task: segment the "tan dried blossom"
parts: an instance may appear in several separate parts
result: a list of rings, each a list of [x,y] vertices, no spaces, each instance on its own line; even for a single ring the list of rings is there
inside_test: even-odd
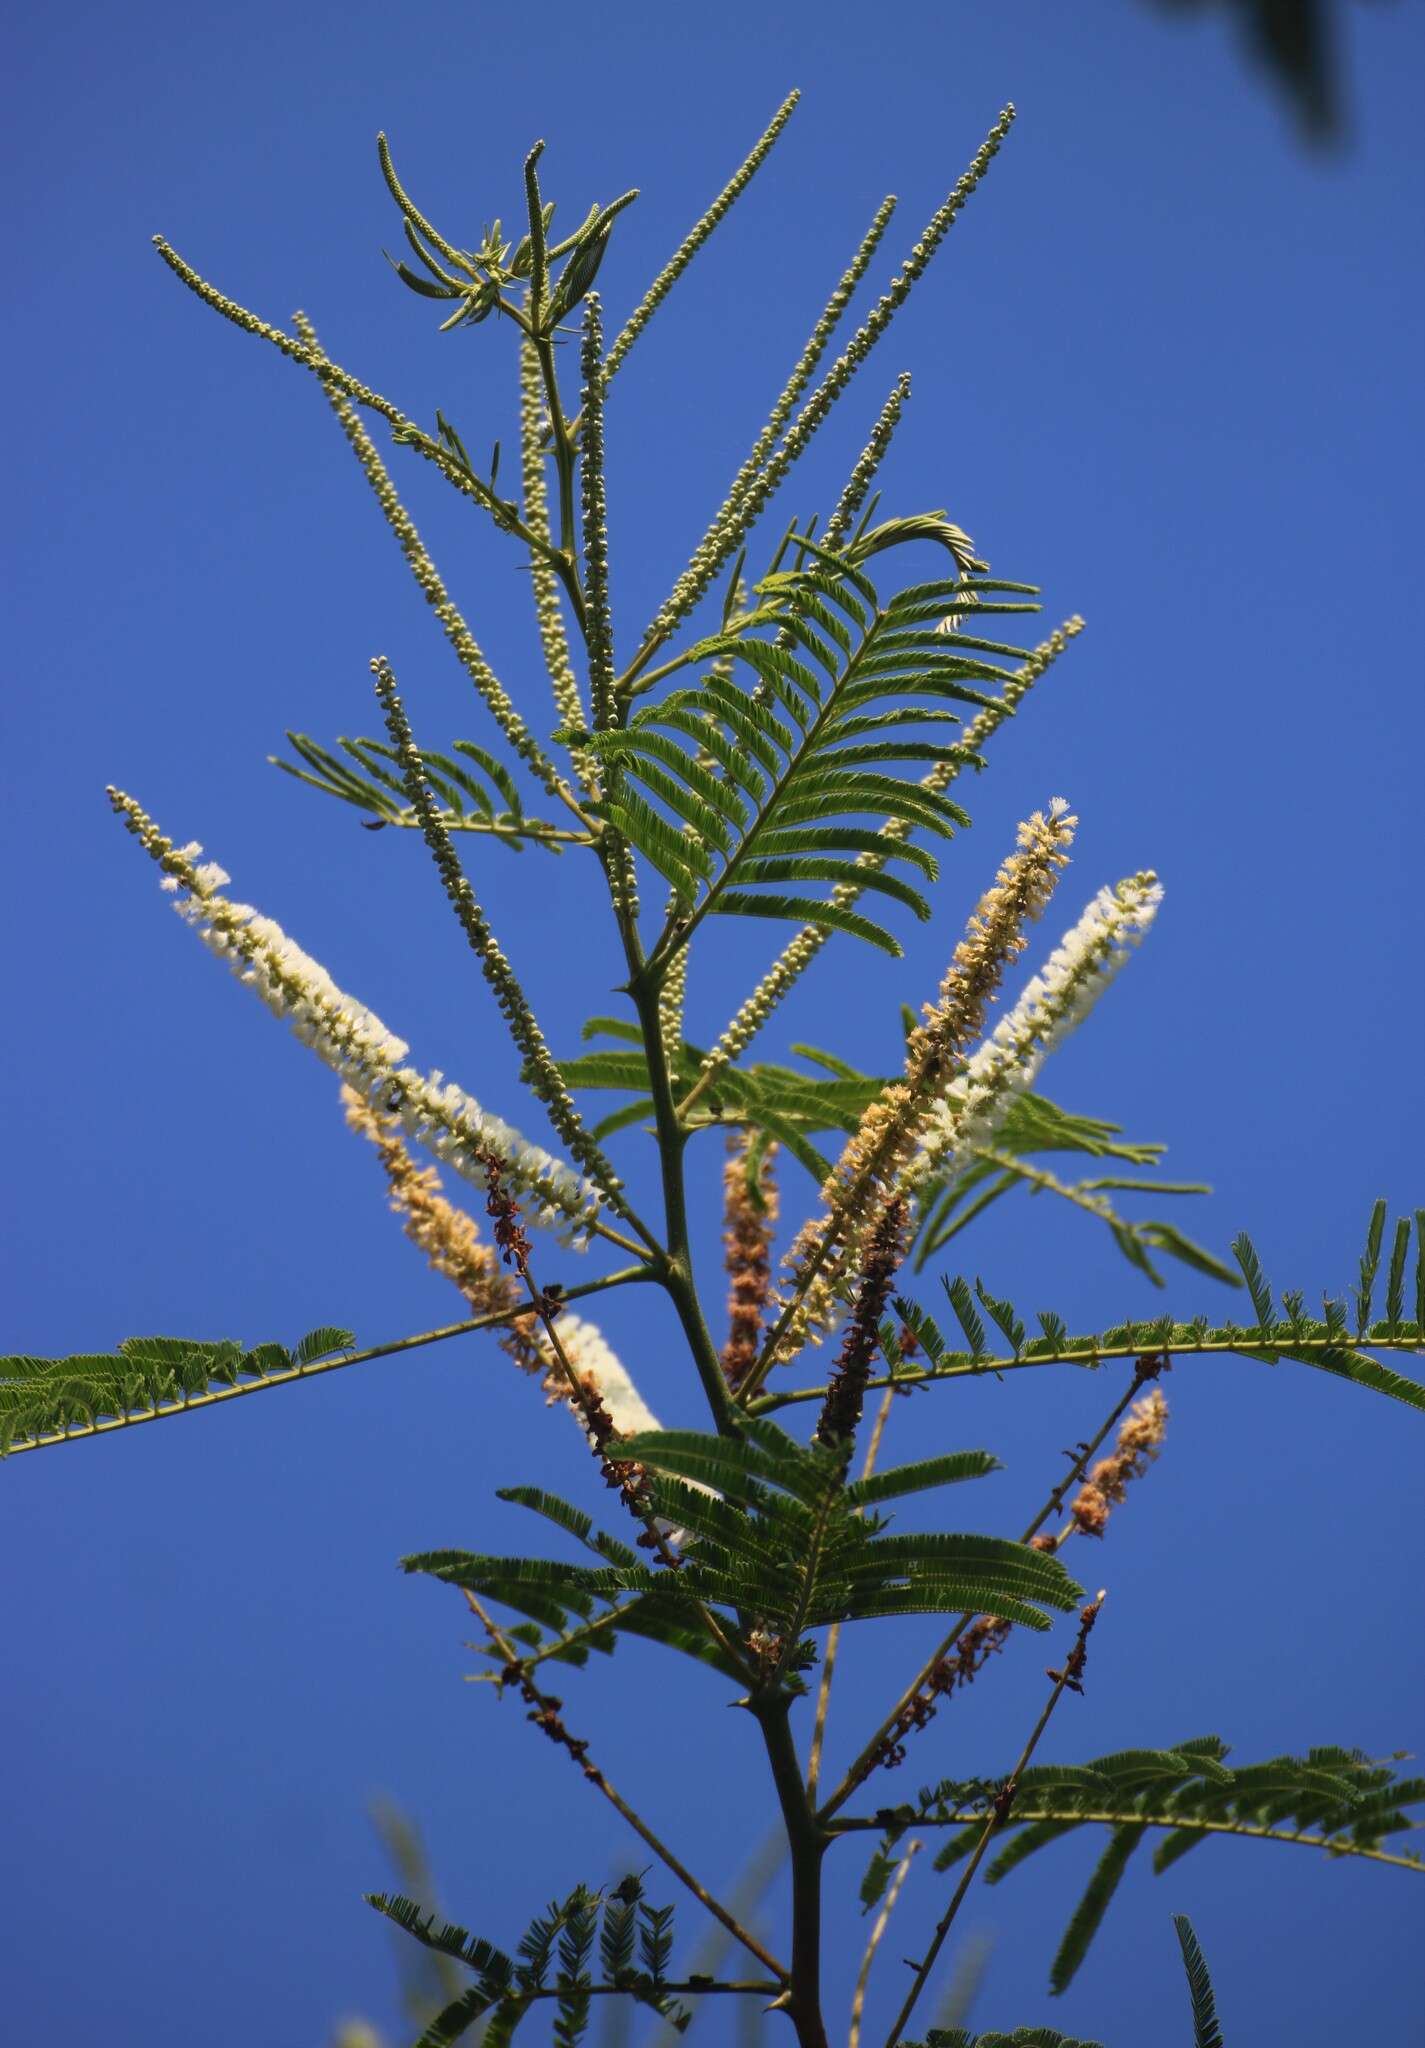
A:
[[[400,1134],[396,1118],[378,1113],[355,1089],[343,1084],[341,1096],[347,1124],[374,1146],[387,1178],[392,1211],[402,1218],[405,1234],[424,1251],[431,1266],[455,1284],[475,1316],[505,1312],[519,1305],[524,1293],[514,1275],[506,1271],[494,1246],[482,1242],[475,1219],[444,1197],[436,1168],[418,1166]],[[500,1344],[525,1372],[544,1374],[548,1360],[535,1342],[536,1321],[528,1314],[499,1333]]]
[[[1002,863],[995,880],[974,911],[940,989],[938,1003],[925,1009],[925,1021],[908,1041],[906,1075],[920,1081],[919,1068],[932,1064],[937,1070],[958,1058],[983,1029],[985,1011],[997,992],[1005,966],[1027,948],[1026,925],[1042,915],[1068,857],[1077,821],[1062,798],[1055,798],[1046,813],[1035,812],[1017,828],[1018,851]]]
[[[776,1142],[764,1147],[756,1166],[756,1193],[749,1184],[749,1158],[758,1140],[756,1132],[730,1133],[724,1176],[724,1261],[729,1280],[729,1334],[720,1359],[727,1382],[735,1390],[759,1356],[764,1334],[764,1316],[771,1289],[771,1244],[779,1211],[779,1197],[775,1174]]]
[[[834,1318],[845,1275],[853,1267],[867,1230],[886,1197],[896,1194],[930,1115],[983,1032],[986,1011],[998,991],[1006,965],[1027,948],[1026,925],[1042,913],[1065,866],[1077,821],[1061,797],[1019,825],[1017,851],[1007,858],[971,916],[933,1005],[925,1006],[924,1021],[909,1037],[903,1075],[868,1106],[821,1192],[827,1212],[803,1226],[786,1258],[793,1280],[790,1298],[803,1297],[778,1346],[779,1363]]]
[[[1111,1507],[1106,1496],[1096,1484],[1089,1480],[1082,1487],[1073,1504],[1071,1511],[1075,1530],[1080,1534],[1098,1537],[1103,1535]]]
[[[1125,1501],[1128,1482],[1142,1477],[1157,1456],[1165,1439],[1168,1408],[1161,1388],[1155,1387],[1134,1404],[1120,1425],[1115,1452],[1094,1464],[1071,1507],[1072,1526],[1078,1533],[1102,1537],[1112,1507]]]

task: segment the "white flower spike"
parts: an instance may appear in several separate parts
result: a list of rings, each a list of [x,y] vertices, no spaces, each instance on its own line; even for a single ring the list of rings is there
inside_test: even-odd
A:
[[[1164,894],[1154,875],[1147,871],[1100,891],[986,1040],[979,1047],[934,1110],[912,1169],[913,1180],[960,1171],[976,1148],[987,1145],[1002,1124],[1015,1098],[1029,1088],[1047,1057],[1092,1008],[1151,925]]]

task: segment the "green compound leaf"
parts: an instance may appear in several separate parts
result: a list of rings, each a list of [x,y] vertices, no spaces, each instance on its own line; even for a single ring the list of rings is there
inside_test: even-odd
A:
[[[688,1430],[642,1432],[620,1439],[619,1456],[641,1466],[650,1479],[649,1506],[664,1524],[681,1530],[681,1568],[672,1572],[618,1559],[598,1566],[441,1550],[405,1558],[402,1565],[495,1600],[560,1633],[554,1644],[540,1647],[540,1662],[601,1634],[642,1633],[747,1681],[748,1669],[731,1662],[699,1612],[704,1606],[756,1614],[765,1632],[781,1638],[780,1665],[792,1690],[799,1690],[794,1653],[805,1631],[843,1621],[895,1615],[991,1611],[1036,1631],[1048,1627],[1047,1611],[1069,1611],[1083,1595],[1057,1558],[997,1537],[938,1532],[886,1532],[882,1518],[864,1511],[872,1501],[984,1474],[996,1462],[981,1452],[963,1453],[884,1475],[882,1480],[846,1487],[840,1457],[818,1445],[804,1447],[769,1421],[747,1420],[734,1438]],[[585,1543],[591,1530],[582,1514],[532,1488],[512,1495]]]
[[[1213,1990],[1207,1965],[1190,1920],[1185,1915],[1173,1915],[1173,1923],[1181,1948],[1191,1996],[1194,2027],[1194,2048],[1224,2048],[1223,2036],[1217,2017]]]
[[[1425,1385],[1372,1355],[1373,1351],[1425,1352],[1425,1330],[1403,1316],[1411,1224],[1402,1218],[1392,1240],[1385,1319],[1360,1322],[1357,1336],[1349,1334],[1343,1308],[1328,1299],[1323,1321],[1305,1316],[1299,1291],[1284,1294],[1285,1316],[1277,1314],[1251,1240],[1239,1235],[1234,1247],[1260,1320],[1252,1325],[1214,1324],[1204,1316],[1187,1323],[1169,1316],[1125,1323],[1095,1334],[1070,1334],[1064,1317],[1049,1309],[1036,1312],[1041,1334],[1028,1339],[1023,1317],[1014,1304],[991,1295],[980,1282],[973,1291],[962,1277],[941,1277],[964,1344],[951,1343],[926,1311],[902,1297],[895,1301],[896,1316],[915,1341],[910,1357],[894,1324],[881,1328],[881,1345],[892,1377],[922,1382],[978,1370],[1002,1372],[1016,1366],[1055,1361],[1092,1366],[1105,1357],[1162,1353],[1172,1358],[1206,1352],[1227,1353],[1273,1365],[1283,1361],[1301,1363],[1425,1413]],[[1378,1206],[1362,1267],[1365,1278],[1358,1307],[1370,1308],[1371,1244],[1378,1258],[1384,1234],[1384,1207]],[[1010,1356],[997,1358],[990,1351],[977,1299],[1003,1334]],[[785,1405],[774,1394],[767,1407]]]
[[[135,1337],[124,1340],[113,1354],[77,1354],[59,1359],[0,1357],[0,1455],[45,1443],[75,1440],[171,1414],[194,1411],[260,1388],[293,1382],[353,1349],[353,1333],[335,1326],[323,1326],[304,1335],[292,1350],[271,1342],[246,1351],[240,1344],[167,1337]]]
[[[1050,1988],[1057,1995],[1067,1989],[1077,1971],[1117,1889],[1125,1874],[1130,1858],[1141,1842],[1144,1832],[1142,1828],[1129,1825],[1114,1830],[1066,1931],[1051,1967]]]
[[[1109,1829],[1109,1840],[1064,1936],[1052,1970],[1052,1990],[1063,1991],[1079,1969],[1139,1844],[1150,1834],[1159,1838],[1151,1864],[1157,1874],[1171,1868],[1191,1849],[1215,1838],[1284,1843],[1323,1852],[1330,1860],[1380,1855],[1425,1873],[1425,1861],[1382,1845],[1412,1828],[1409,1809],[1425,1804],[1425,1778],[1399,1778],[1392,1766],[1340,1746],[1321,1746],[1301,1757],[1285,1755],[1233,1768],[1221,1738],[1211,1734],[1182,1742],[1171,1750],[1129,1749],[1102,1755],[1081,1766],[1037,1765],[1020,1779],[986,1882],[997,1884],[1050,1844],[1087,1829]],[[884,1857],[909,1828],[948,1827],[954,1830],[936,1856],[934,1868],[944,1872],[975,1850],[1000,1785],[983,1781],[948,1782],[922,1791],[917,1801],[881,1816],[889,1826],[877,1856]]]
[[[624,728],[560,736],[596,759],[610,786],[599,811],[675,889],[687,911],[671,920],[655,951],[666,960],[704,915],[763,916],[846,931],[894,955],[900,948],[892,934],[839,899],[842,892],[876,890],[925,919],[930,909],[920,892],[884,867],[907,860],[933,876],[933,858],[855,821],[867,816],[946,838],[968,821],[962,809],[936,788],[900,776],[898,767],[976,763],[979,758],[950,736],[960,723],[946,703],[991,706],[1015,672],[988,657],[1024,660],[1020,648],[931,630],[894,607],[883,611],[877,590],[846,554],[834,555],[796,535],[802,566],[770,572],[756,587],[757,604],[667,666],[710,665],[705,679],[636,710]],[[887,526],[861,543],[862,554],[890,545]],[[962,606],[979,594],[972,581],[954,587]],[[935,538],[912,521],[897,538]],[[802,894],[799,883],[829,884],[825,895]]]
[[[575,2048],[584,2038],[596,1992],[621,1995],[661,2015],[678,2034],[686,2029],[691,2015],[665,1988],[664,1980],[673,1940],[673,1907],[652,1907],[644,1898],[641,1877],[631,1874],[605,1893],[581,1885],[531,1920],[512,1957],[461,1927],[443,1923],[404,1896],[367,1895],[370,1905],[423,1945],[475,1972],[476,1981],[429,2022],[414,2048],[445,2048],[464,2037],[477,2020],[489,2015],[480,2038],[484,2048],[509,2042],[523,2018],[541,2001],[554,2006],[552,2040],[561,2048]]]

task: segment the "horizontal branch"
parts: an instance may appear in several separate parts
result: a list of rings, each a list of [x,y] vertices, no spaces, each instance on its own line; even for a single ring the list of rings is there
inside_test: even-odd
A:
[[[374,1346],[259,1376],[233,1385],[214,1388],[173,1401],[164,1401],[124,1414],[26,1438],[17,1438],[4,1454],[11,1458],[26,1451],[98,1436],[210,1407],[293,1382],[311,1379],[358,1364],[401,1353],[461,1335],[505,1325],[531,1313],[525,1304]],[[571,1301],[615,1287],[657,1277],[648,1265],[640,1265],[562,1290],[559,1301]]]
[[[702,1996],[709,1995],[765,1995],[777,1998],[784,1990],[783,1984],[775,1981],[715,1981],[698,1977],[680,1981],[659,1981],[655,1988],[662,1995]],[[578,1996],[583,1997],[630,1995],[627,1985],[587,1983],[578,1985]],[[521,2002],[568,1996],[570,1986],[556,1984],[517,1994]]]
[[[1013,1806],[1013,1824],[1036,1824],[1040,1822],[1089,1823],[1237,1836],[1319,1848],[1336,1857],[1355,1857],[1403,1868],[1425,1875],[1425,1860],[1417,1856],[1398,1855],[1346,1839],[1303,1831],[1288,1831],[1252,1823],[1210,1820],[1177,1814],[1145,1814],[1134,1810],[1104,1811],[1049,1807],[1019,1801]],[[935,1817],[917,1813],[905,1815],[905,1826],[919,1827],[961,1826],[983,1817],[983,1810],[966,1808]],[[850,1816],[825,1823],[834,1834],[885,1830],[891,1809],[874,1816]]]
[[[1271,1363],[1314,1351],[1324,1354],[1347,1352],[1363,1361],[1370,1350],[1388,1350],[1417,1353],[1425,1351],[1420,1335],[1410,1325],[1394,1336],[1370,1334],[1356,1341],[1340,1333],[1332,1337],[1294,1337],[1286,1333],[1266,1335],[1245,1331],[1233,1338],[1173,1339],[1163,1342],[1148,1325],[1141,1327],[1131,1342],[1104,1344],[1087,1340],[1061,1348],[1028,1348],[1022,1357],[954,1354],[954,1363],[933,1368],[908,1364],[894,1374],[868,1380],[867,1388],[905,1388],[1045,1366],[1069,1364],[1092,1369],[1114,1360],[1136,1358],[1148,1349],[1175,1357],[1193,1355],[1235,1355],[1261,1360],[1269,1354]],[[747,1406],[752,1415],[771,1413],[791,1405],[825,1401],[826,1385],[758,1395]],[[1425,1387],[1421,1387],[1419,1405],[1425,1408]]]

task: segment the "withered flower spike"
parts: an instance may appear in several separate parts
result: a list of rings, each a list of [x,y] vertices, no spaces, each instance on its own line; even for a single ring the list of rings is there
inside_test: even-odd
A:
[[[1074,1501],[1071,1510],[1073,1528],[1080,1534],[1102,1537],[1112,1508],[1125,1500],[1128,1482],[1141,1478],[1158,1455],[1165,1437],[1168,1408],[1162,1390],[1155,1386],[1143,1398],[1135,1402],[1120,1425],[1115,1451],[1094,1465]],[[1140,1370],[1139,1378],[1150,1377]]]
[[[1046,1675],[1057,1684],[1080,1695],[1084,1692],[1082,1681],[1087,1656],[1087,1641],[1106,1596],[1106,1590],[1101,1588],[1096,1597],[1081,1610],[1079,1635],[1062,1671],[1046,1667]]]
[[[454,1283],[475,1315],[510,1310],[519,1304],[521,1292],[514,1280],[501,1271],[498,1251],[481,1241],[474,1219],[443,1195],[437,1169],[418,1167],[401,1136],[396,1117],[376,1111],[357,1091],[344,1084],[340,1094],[348,1126],[373,1145],[387,1178],[392,1211],[403,1219],[404,1232],[426,1255],[431,1266]],[[530,1313],[499,1333],[499,1344],[524,1372],[543,1375],[547,1364],[535,1341],[535,1317]]]
[[[764,1320],[771,1287],[771,1244],[780,1208],[775,1171],[776,1143],[766,1145],[758,1165],[756,1197],[749,1186],[748,1164],[758,1134],[747,1132],[730,1134],[724,1178],[724,1261],[729,1280],[729,1334],[720,1359],[728,1384],[735,1391],[757,1360],[764,1336]]]
[[[618,1459],[615,1452],[621,1434],[608,1410],[596,1378],[590,1373],[579,1374],[577,1364],[563,1353],[552,1324],[563,1304],[555,1300],[551,1315],[549,1297],[537,1288],[529,1269],[530,1242],[522,1224],[520,1208],[504,1184],[500,1161],[492,1155],[487,1162],[487,1210],[491,1217],[495,1240],[505,1261],[516,1268],[538,1310],[554,1356],[541,1361],[547,1366],[546,1385],[554,1397],[567,1400],[578,1412],[606,1483],[644,1526],[639,1545],[655,1552],[666,1567],[679,1570],[683,1561],[653,1517],[648,1498],[651,1482],[646,1468],[635,1461]]]
[[[1036,812],[1018,827],[1017,850],[1006,858],[970,918],[942,982],[937,1002],[925,1006],[924,1021],[909,1034],[903,1075],[868,1104],[821,1191],[825,1212],[802,1227],[784,1262],[791,1277],[790,1299],[778,1331],[777,1360],[789,1357],[833,1317],[837,1298],[886,1196],[900,1188],[927,1123],[948,1086],[964,1068],[969,1048],[982,1031],[987,1007],[995,1000],[1006,968],[1029,944],[1025,927],[1042,913],[1067,862],[1077,822],[1063,798],[1054,798],[1045,813]]]
[[[886,1203],[870,1235],[861,1263],[853,1310],[831,1378],[815,1433],[817,1440],[828,1447],[843,1448],[849,1454],[854,1434],[862,1416],[865,1390],[879,1345],[879,1326],[889,1301],[895,1276],[903,1257],[909,1207],[902,1197],[894,1197]]]
[[[940,1658],[919,1690],[904,1705],[867,1765],[866,1774],[878,1767],[895,1768],[906,1760],[905,1738],[910,1732],[923,1729],[936,1714],[939,1700],[970,1683],[992,1655],[1003,1648],[1013,1625],[1000,1617],[980,1616],[962,1632],[951,1656]]]

